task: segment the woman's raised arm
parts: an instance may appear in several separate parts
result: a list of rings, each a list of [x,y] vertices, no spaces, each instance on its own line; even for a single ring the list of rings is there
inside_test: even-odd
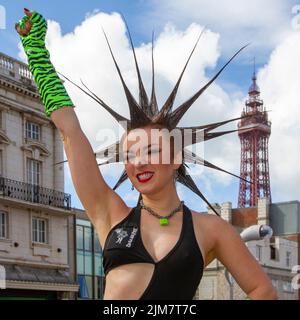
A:
[[[81,128],[74,109],[66,107],[57,110],[52,113],[51,117],[56,126],[59,130],[63,139],[64,147],[68,161],[73,182],[78,196],[88,215],[92,222],[98,230],[110,228],[115,219],[117,220],[122,218],[122,214],[125,214],[129,209],[117,193],[108,186],[104,180],[98,167],[94,153],[88,140]],[[98,233],[107,233],[104,231]]]
[[[46,115],[51,118],[60,132],[63,139],[65,149],[68,160],[72,178],[77,193],[90,219],[98,232],[102,246],[104,240],[114,221],[122,219],[129,209],[120,197],[107,185],[102,176],[98,167],[94,153],[88,140],[81,129],[78,119],[74,110],[74,105],[69,96],[63,84],[50,60],[50,55],[45,45],[45,38],[47,30],[47,22],[41,14],[24,9],[25,15],[20,22],[15,25],[16,30],[20,35],[23,46],[28,59],[28,65],[38,89],[40,96],[45,108]]]

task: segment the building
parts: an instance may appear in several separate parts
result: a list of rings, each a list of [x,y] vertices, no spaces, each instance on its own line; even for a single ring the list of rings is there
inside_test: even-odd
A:
[[[293,280],[296,275],[293,271],[293,267],[300,265],[300,201],[295,201],[269,204],[268,199],[264,198],[258,200],[258,205],[255,207],[233,209],[230,202],[223,203],[222,205],[215,205],[215,209],[219,210],[221,217],[233,225],[239,233],[246,228],[252,225],[259,224],[263,224],[270,225],[273,230],[273,235],[270,239],[266,239],[257,241],[250,241],[246,243],[250,251],[260,264],[271,280],[278,293],[279,299],[284,300],[300,300],[300,290],[293,287]],[[214,260],[206,268],[195,298],[198,299],[244,299],[246,295],[237,284],[234,280],[232,284],[224,266],[218,260]],[[212,213],[209,209],[208,213]]]
[[[0,299],[12,298],[61,299],[75,297],[79,287],[76,283],[75,256],[75,236],[74,228],[75,214],[71,209],[71,195],[64,193],[64,170],[63,165],[53,165],[63,159],[63,145],[58,131],[50,119],[44,115],[43,106],[40,101],[38,93],[26,64],[0,53],[0,262],[1,270],[5,270],[6,278],[6,289],[0,289]]]
[[[77,281],[80,287],[78,295],[78,299],[103,299],[104,283],[104,276],[102,255],[102,251],[98,237],[89,219],[83,210],[76,209],[76,245],[77,267]]]
[[[240,176],[241,177],[239,185],[238,204],[238,208],[247,207],[252,207],[256,205],[259,198],[268,198],[271,203],[271,196],[269,170],[268,149],[268,143],[271,132],[271,123],[268,119],[268,114],[264,107],[263,102],[260,97],[260,90],[256,82],[256,74],[254,69],[251,85],[248,92],[248,99],[245,104],[245,107],[241,115],[246,117],[241,119],[238,125],[238,135],[240,139],[241,145]],[[251,181],[252,183],[246,182]]]

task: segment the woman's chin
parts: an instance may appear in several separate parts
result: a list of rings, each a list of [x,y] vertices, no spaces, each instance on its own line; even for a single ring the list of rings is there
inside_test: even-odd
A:
[[[138,185],[140,186],[136,187],[136,190],[141,193],[144,194],[150,194],[155,192],[155,188],[154,188],[152,184],[152,186],[148,185]]]

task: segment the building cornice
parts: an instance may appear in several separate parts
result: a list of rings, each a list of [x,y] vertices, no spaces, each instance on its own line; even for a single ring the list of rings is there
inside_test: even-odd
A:
[[[76,214],[72,210],[68,210],[56,207],[44,205],[44,204],[30,202],[19,199],[7,197],[0,194],[0,199],[1,203],[12,207],[26,209],[30,209],[35,210],[41,212],[41,211],[47,213],[54,215],[65,216],[73,216]]]
[[[23,266],[28,267],[34,267],[46,269],[58,269],[63,270],[70,269],[70,266],[66,264],[58,264],[43,262],[32,261],[28,260],[20,259],[14,259],[2,257],[0,257],[0,264],[7,264]]]
[[[40,150],[40,154],[47,157],[50,156],[51,153],[50,152],[41,142],[36,141],[27,141],[29,142],[22,146],[21,145],[21,149],[24,150],[32,152],[34,152],[34,148],[35,150],[36,148]]]
[[[27,89],[26,84],[27,79],[25,77],[23,81],[24,81],[24,84],[20,83],[22,82],[15,81],[9,78],[6,78],[4,74],[3,76],[1,73],[0,81],[0,85],[4,86],[2,87],[10,88],[25,95],[38,99],[40,98],[39,94],[37,91],[36,87],[33,86],[28,83],[27,85],[28,87]]]
[[[0,144],[7,144],[7,145],[11,144],[11,140],[9,138],[3,130],[4,129],[0,129]]]
[[[65,291],[78,292],[79,288],[79,285],[75,284],[56,283],[38,282],[25,281],[7,280],[6,283],[6,289],[18,289],[35,290],[56,291]]]
[[[42,119],[48,123],[52,123],[52,120],[46,116],[44,112],[39,110],[35,110],[26,106],[26,105],[19,103],[13,100],[8,98],[1,95],[0,96],[0,103],[9,108],[14,110],[18,112],[24,113],[26,115],[35,116],[39,118],[40,119]]]

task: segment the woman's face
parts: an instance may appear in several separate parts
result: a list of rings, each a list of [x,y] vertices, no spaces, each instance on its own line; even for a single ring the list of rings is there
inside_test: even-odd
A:
[[[159,128],[147,127],[131,130],[125,137],[122,146],[125,168],[129,179],[136,189],[143,194],[149,194],[158,192],[164,188],[168,183],[174,183],[174,170],[178,169],[181,163],[175,163],[174,158],[170,149],[170,141],[169,136],[165,135]]]

